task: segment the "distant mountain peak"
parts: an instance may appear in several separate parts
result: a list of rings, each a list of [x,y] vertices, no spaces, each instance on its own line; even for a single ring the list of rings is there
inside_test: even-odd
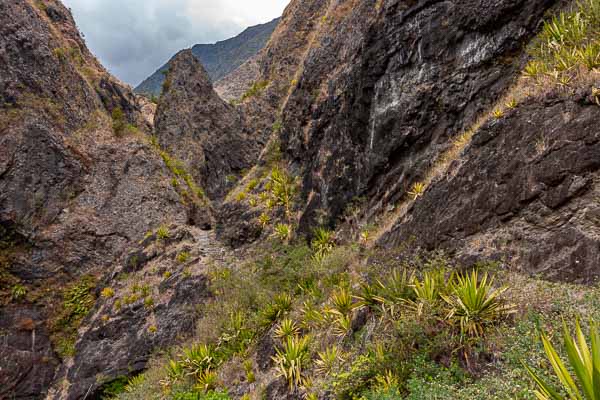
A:
[[[232,38],[217,42],[213,44],[196,44],[190,49],[194,55],[203,65],[212,81],[215,82],[224,77],[235,70],[255,55],[265,46],[279,22],[281,18],[277,18],[269,22],[246,28],[243,32]],[[164,72],[168,69],[173,57],[169,62],[162,66],[133,90],[137,93],[156,96],[160,95],[161,90],[165,77]]]

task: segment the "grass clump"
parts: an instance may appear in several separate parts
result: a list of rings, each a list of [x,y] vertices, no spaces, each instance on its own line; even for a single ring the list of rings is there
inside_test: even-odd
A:
[[[268,86],[270,82],[268,81],[257,81],[243,94],[240,100],[242,102],[250,98],[256,97],[257,96]]]
[[[570,10],[559,13],[550,20],[544,23],[543,29],[531,46],[530,51],[532,59],[524,69],[525,76],[532,78],[538,83],[543,83],[548,77],[557,84],[568,85],[571,80],[589,71],[597,70],[600,66],[600,43],[598,39],[600,35],[600,0],[581,0]]]

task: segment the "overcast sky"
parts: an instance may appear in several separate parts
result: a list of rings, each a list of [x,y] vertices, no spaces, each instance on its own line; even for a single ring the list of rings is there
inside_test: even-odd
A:
[[[212,43],[235,36],[247,27],[269,21],[281,15],[289,0],[62,0],[66,5],[71,8],[79,28],[85,36],[87,44],[91,50],[110,71],[122,80],[134,86],[138,84],[157,69],[179,50],[200,43]]]

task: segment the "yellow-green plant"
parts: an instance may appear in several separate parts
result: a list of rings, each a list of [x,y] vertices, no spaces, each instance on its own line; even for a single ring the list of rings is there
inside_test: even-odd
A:
[[[11,291],[11,295],[12,299],[16,301],[20,300],[25,297],[25,296],[27,292],[26,288],[23,285],[17,284],[12,287]]]
[[[287,219],[291,218],[291,210],[296,190],[294,179],[284,171],[278,168],[274,168],[271,173],[270,179],[271,187],[271,193],[277,204],[283,206]]]
[[[384,281],[378,280],[377,283],[378,284],[377,295],[373,298],[379,302],[384,313],[388,313],[392,316],[396,315],[400,307],[415,298],[415,293],[412,286],[414,278],[414,276],[405,269],[400,270],[394,270]]]
[[[413,199],[414,200],[423,195],[427,186],[424,183],[420,182],[415,182],[408,193]]]
[[[333,334],[338,337],[343,338],[347,336],[351,333],[352,327],[352,319],[351,315],[339,315],[333,322]]]
[[[289,383],[290,390],[293,390],[302,384],[304,379],[304,370],[307,366],[309,359],[309,350],[310,336],[302,337],[288,337],[281,348],[276,349],[276,355],[272,358],[276,365],[277,372],[277,376],[284,377]]]
[[[160,383],[162,386],[169,387],[176,383],[185,380],[185,370],[182,364],[177,361],[173,360],[169,360],[169,361],[165,367],[165,371],[166,375],[165,379],[161,380]]]
[[[493,282],[486,273],[479,279],[478,272],[474,270],[469,274],[457,275],[452,285],[451,294],[442,296],[449,307],[446,319],[452,323],[459,325],[462,336],[478,337],[483,336],[487,327],[514,312],[514,308],[502,300],[501,295],[508,289],[506,287],[494,289]]]
[[[195,387],[197,391],[202,391],[207,392],[216,389],[218,385],[218,377],[216,372],[209,370],[205,370],[200,373],[197,377],[197,383]]]
[[[160,241],[166,239],[170,237],[170,233],[168,228],[166,226],[162,226],[158,228],[156,232],[156,239]]]
[[[296,323],[288,318],[284,318],[277,326],[274,333],[276,338],[284,339],[298,335],[300,331]]]
[[[200,378],[203,373],[212,369],[217,366],[217,356],[215,350],[210,346],[205,344],[197,345],[192,345],[189,349],[184,349],[181,364],[188,375],[192,375]]]
[[[504,115],[504,111],[500,109],[496,109],[493,111],[493,115],[495,119],[501,119]]]
[[[292,229],[291,225],[287,224],[277,224],[275,227],[275,234],[279,240],[283,241],[284,242],[291,240],[292,234]]]
[[[553,387],[551,383],[546,381],[530,367],[526,365],[527,370],[537,385],[538,389],[535,393],[538,400],[600,400],[600,337],[597,325],[593,320],[590,324],[590,334],[591,350],[588,344],[579,322],[576,322],[575,337],[571,335],[566,323],[563,323],[563,335],[564,347],[567,354],[570,369],[566,366],[548,337],[544,332],[540,335],[546,354],[563,389],[567,393],[567,397],[560,394],[560,390]],[[575,379],[570,371],[575,372]]]
[[[264,213],[262,213],[259,217],[258,219],[259,223],[263,229],[267,226],[268,226],[271,220],[270,216],[268,214]]]
[[[176,261],[181,264],[186,263],[191,257],[190,253],[186,251],[181,251],[183,252],[178,253],[176,257]]]
[[[416,299],[413,301],[409,301],[409,303],[415,310],[418,316],[422,315],[425,309],[430,309],[438,304],[442,299],[442,295],[447,294],[448,286],[446,279],[446,272],[443,268],[437,270],[425,271],[423,274],[422,279],[414,278],[413,283],[413,291],[414,289]],[[453,280],[452,275],[449,280]]]
[[[313,238],[311,242],[312,248],[314,252],[314,256],[317,261],[322,261],[324,257],[332,251],[335,247],[335,234],[333,231],[320,227],[315,229],[313,234]]]
[[[267,325],[272,323],[280,318],[291,310],[292,306],[292,296],[286,293],[282,293],[277,295],[276,295],[272,302],[268,304],[261,312],[263,319],[264,324]]]
[[[339,346],[333,345],[322,352],[318,352],[318,356],[314,363],[316,364],[315,371],[320,374],[328,375],[332,372],[338,364],[343,361],[343,360]]]
[[[334,314],[340,316],[347,316],[352,312],[355,307],[353,300],[353,296],[351,295],[350,290],[346,287],[339,287],[332,293],[330,298],[331,308],[327,309],[328,313]]]
[[[247,196],[248,195],[244,192],[239,192],[236,196],[236,200],[237,202],[241,202],[245,200]]]
[[[125,391],[128,393],[132,393],[133,392],[145,382],[146,378],[147,377],[143,374],[139,374],[139,375],[134,376],[128,380],[128,382],[125,387]]]

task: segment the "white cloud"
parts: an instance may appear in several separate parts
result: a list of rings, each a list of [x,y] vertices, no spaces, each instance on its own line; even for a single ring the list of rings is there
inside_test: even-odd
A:
[[[115,75],[126,82],[135,85],[148,76],[180,49],[187,48],[199,43],[211,43],[234,36],[249,26],[270,21],[282,13],[289,0],[63,0],[66,5],[71,8],[80,29],[86,37],[87,44],[105,66]]]

